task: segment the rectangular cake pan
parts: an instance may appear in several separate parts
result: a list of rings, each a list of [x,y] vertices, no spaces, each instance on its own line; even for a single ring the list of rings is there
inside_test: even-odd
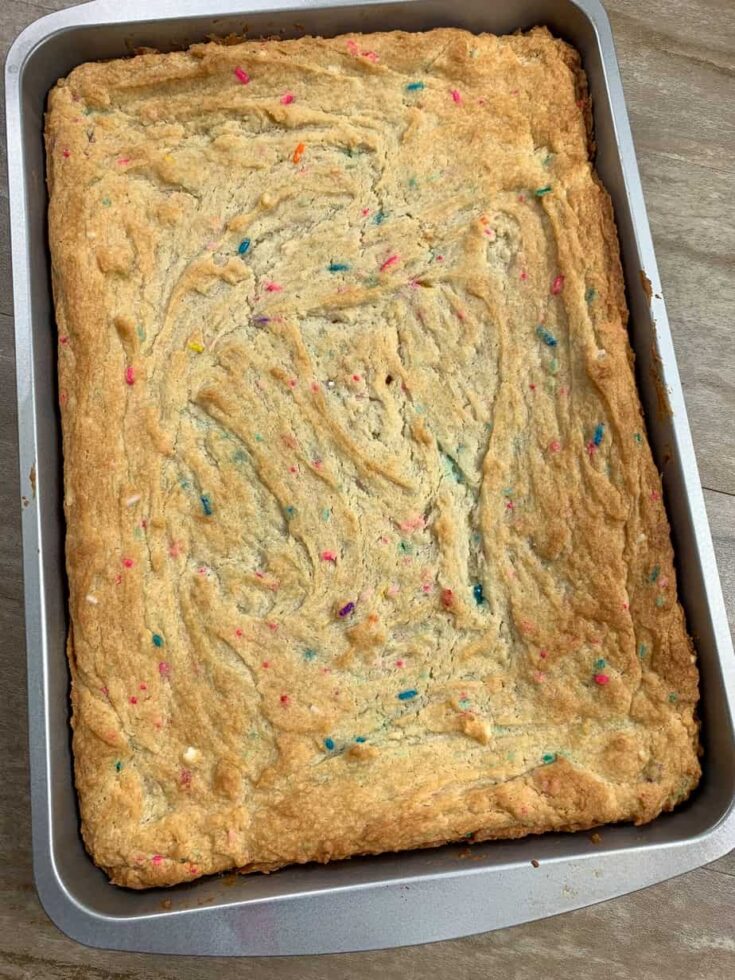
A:
[[[45,17],[24,30],[11,49],[6,66],[9,153],[29,690],[32,811],[35,878],[41,901],[52,920],[68,935],[91,946],[167,953],[264,955],[349,951],[434,941],[507,926],[581,907],[655,883],[716,859],[735,845],[735,731],[735,664],[711,540],[642,194],[609,23],[598,0],[320,0],[100,0]],[[55,328],[49,277],[42,130],[46,94],[55,81],[81,62],[127,55],[143,45],[167,51],[215,35],[319,34],[448,26],[503,33],[543,23],[581,50],[594,102],[598,170],[613,199],[622,248],[631,318],[630,329],[650,437],[664,486],[677,556],[680,591],[698,651],[702,677],[704,779],[688,804],[645,827],[619,826],[604,829],[596,845],[587,834],[561,834],[461,848],[457,846],[281,870],[271,875],[212,877],[164,891],[134,892],[112,887],[89,859],[80,840],[70,754],[60,431],[57,405]]]

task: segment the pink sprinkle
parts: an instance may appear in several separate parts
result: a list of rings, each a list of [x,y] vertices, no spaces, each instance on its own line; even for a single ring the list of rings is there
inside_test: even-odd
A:
[[[134,705],[138,703],[138,700],[136,696],[130,696],[129,701],[130,703]]]
[[[385,545],[389,543],[389,539],[387,536],[383,535],[378,538],[380,543]]]
[[[380,267],[380,272],[384,271],[391,266],[398,262],[399,258],[398,254],[393,254],[384,261]]]
[[[656,501],[660,500],[660,494],[657,490],[653,490],[651,493],[650,498],[652,501]]]
[[[69,337],[66,335],[64,335],[59,337],[59,343],[63,345],[67,345],[69,341]]]
[[[278,629],[278,623],[271,621],[267,621],[266,625],[272,632],[276,632]]]
[[[282,105],[288,105],[292,104],[295,100],[294,94],[290,92],[286,92],[281,96],[280,101]]]
[[[550,290],[552,295],[558,295],[563,289],[565,280],[563,275],[558,275],[553,281],[552,285]]]
[[[151,859],[152,863],[157,866],[161,864],[163,860],[163,857],[159,854],[154,854]]]
[[[119,574],[115,577],[114,581],[116,585],[120,585],[122,581],[122,576]]]
[[[148,690],[147,689],[147,684],[143,682],[139,684],[139,690],[144,691]]]
[[[279,284],[274,282],[265,282],[265,290],[268,292],[278,292],[282,291],[283,287]]]
[[[490,238],[491,241],[494,241],[496,238],[496,233],[494,229],[490,228],[486,228],[484,231],[485,235]]]
[[[59,403],[62,407],[67,403],[68,399],[68,394],[66,390],[62,389],[59,394]]]
[[[513,511],[514,507],[513,501],[509,500],[506,504],[506,509]]]
[[[608,675],[604,674],[596,674],[594,677],[594,682],[601,686],[608,684],[610,679]]]
[[[244,634],[244,632],[241,628],[237,628],[235,631],[235,635],[237,638],[241,638]]]
[[[548,654],[546,650],[544,649],[543,649],[539,651],[539,656],[543,659],[547,658]]]
[[[172,557],[178,557],[180,552],[179,550],[179,546],[177,542],[172,542],[169,548],[169,555]]]
[[[518,195],[517,199],[519,203],[525,203],[526,199],[524,195],[520,194],[521,195]]]
[[[400,590],[399,584],[393,583],[389,587],[387,591],[389,596],[394,596],[398,594]]]
[[[377,53],[373,51],[361,51],[362,56],[374,63],[378,63],[379,57]]]
[[[259,570],[255,570],[255,574],[257,578],[262,579],[265,577],[263,572]]]
[[[320,390],[320,384],[315,381],[311,383],[311,391],[315,393],[319,392]]]
[[[159,662],[158,667],[160,676],[165,678],[170,676],[170,670],[171,672],[170,663],[164,661]]]
[[[350,54],[357,55],[359,54],[359,47],[354,39],[347,39],[346,46]]]
[[[431,592],[433,587],[431,583],[424,583],[422,586],[422,591],[427,594]]]
[[[622,609],[626,611],[629,610],[629,604],[627,601],[622,603]]]
[[[662,589],[666,589],[668,586],[669,582],[668,578],[664,577],[660,579],[659,584],[659,588]]]
[[[444,256],[442,255],[437,255],[436,257],[436,261],[439,262],[443,261],[444,260]]]
[[[64,148],[62,152],[62,156],[67,159],[71,156],[71,152],[68,148]]]
[[[456,89],[452,89],[451,94],[453,101],[457,104],[461,103],[462,99],[461,93]]]
[[[593,441],[587,443],[586,449],[590,457],[593,457],[597,450],[597,446],[595,445]]]
[[[122,563],[125,568],[132,568],[134,565],[134,559],[127,557],[122,558]]]
[[[543,683],[545,680],[545,673],[540,671],[535,671],[533,677],[534,681],[537,683]]]
[[[251,81],[250,77],[246,71],[242,68],[238,66],[234,70],[234,74],[243,85],[247,85]]]
[[[294,378],[290,378],[287,382],[288,386],[293,389],[297,386],[298,381]]]
[[[205,566],[200,566],[197,571],[200,576],[207,576],[209,571],[207,567]]]
[[[370,212],[370,208],[361,208],[361,213],[363,217],[368,216]]]
[[[288,694],[281,694],[280,697],[280,701],[283,706],[288,705],[290,702],[290,698]]]
[[[135,375],[133,366],[128,366],[125,371],[125,381],[130,387],[135,383]]]
[[[535,383],[531,383],[530,382],[529,387],[530,390],[535,392],[537,387]]]
[[[559,395],[562,396],[566,396],[568,393],[568,389],[565,385],[559,389]]]
[[[396,668],[401,668],[405,667],[405,661],[402,659],[398,659],[395,663]]]
[[[101,693],[106,697],[109,697],[109,689],[105,686],[100,688]]]
[[[527,281],[528,279],[528,274],[526,270],[525,269],[520,271],[520,277],[521,281]]]
[[[261,663],[262,668],[266,669],[270,668],[271,665],[269,661],[266,660]]]
[[[313,460],[313,465],[315,469],[320,470],[321,470],[323,466],[323,462],[322,460],[317,458]]]
[[[290,474],[298,474],[299,471],[297,466],[296,465],[292,465],[288,467]]]
[[[323,561],[327,561],[336,563],[337,559],[337,555],[335,551],[329,550],[322,551],[320,556]]]
[[[187,786],[191,784],[192,778],[192,773],[187,769],[182,769],[180,772],[180,784],[183,786]]]
[[[561,450],[561,446],[560,442],[556,440],[552,440],[549,444],[549,451],[553,453],[557,453]]]
[[[358,374],[353,374],[351,379],[355,382],[359,382],[362,380],[360,375]]]
[[[407,519],[399,524],[400,529],[406,532],[419,529],[423,529],[425,526],[425,520],[420,514]]]
[[[193,875],[197,875],[198,873],[198,868],[195,864],[191,863],[188,866],[188,870],[189,874]]]
[[[117,160],[118,165],[124,166],[131,162],[129,157],[122,157]]]

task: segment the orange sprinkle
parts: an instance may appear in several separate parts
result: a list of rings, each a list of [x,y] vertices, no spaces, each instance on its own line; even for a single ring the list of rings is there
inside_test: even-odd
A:
[[[299,143],[296,148],[293,155],[293,163],[297,165],[300,161],[306,149],[305,144]]]

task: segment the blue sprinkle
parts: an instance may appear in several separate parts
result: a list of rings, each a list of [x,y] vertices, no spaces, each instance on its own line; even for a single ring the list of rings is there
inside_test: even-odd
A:
[[[351,268],[349,265],[345,263],[330,262],[327,270],[333,273],[347,271]]]
[[[123,767],[122,761],[118,760],[115,763],[115,768],[118,773],[120,773]]]
[[[649,581],[653,583],[657,582],[660,572],[660,566],[655,566],[652,570],[649,576]]]
[[[163,646],[164,642],[163,638],[160,634],[154,633],[152,636],[152,641],[155,646],[159,648]]]
[[[536,330],[537,336],[548,346],[553,348],[557,346],[557,341],[555,337],[541,325],[539,325]]]
[[[291,506],[287,506],[284,510],[288,518],[290,518],[294,517],[296,512],[295,507]]]
[[[211,516],[213,512],[211,501],[207,493],[200,496],[202,508],[205,516]]]
[[[478,583],[473,586],[473,593],[475,600],[478,605],[482,604],[484,601],[484,595],[482,583]]]
[[[604,433],[604,425],[601,423],[596,426],[593,437],[593,444],[598,447],[602,441]]]
[[[590,303],[595,299],[597,295],[597,290],[593,287],[588,287],[585,293],[585,298],[586,302]]]
[[[416,82],[411,82],[406,85],[406,91],[417,91],[425,89],[425,84],[420,81],[414,81]]]
[[[372,220],[377,225],[382,224],[386,219],[386,214],[381,210],[377,211]]]
[[[362,736],[358,736],[353,740],[357,743],[364,743],[367,741],[366,737]]]
[[[407,701],[412,699],[416,697],[418,693],[416,689],[409,689],[398,693],[397,698],[402,701]]]
[[[324,745],[328,751],[332,751],[335,747],[335,741],[331,738],[324,738]]]
[[[308,661],[311,661],[315,659],[317,655],[315,650],[309,648],[305,650],[303,654],[303,658]]]
[[[238,247],[238,252],[240,255],[244,255],[249,251],[251,244],[251,240],[248,238],[244,238]]]

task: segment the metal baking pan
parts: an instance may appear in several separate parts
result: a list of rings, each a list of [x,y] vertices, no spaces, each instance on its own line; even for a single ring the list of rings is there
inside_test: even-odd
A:
[[[642,194],[609,23],[598,0],[301,0],[102,0],[46,16],[22,32],[9,53],[6,70],[21,473],[27,641],[29,686],[32,811],[35,879],[41,900],[52,920],[71,937],[92,946],[168,953],[258,955],[349,951],[419,943],[461,936],[560,913],[647,886],[716,859],[735,845],[735,733],[733,729],[735,666],[710,535]],[[85,853],[79,834],[68,726],[67,619],[63,553],[60,434],[57,408],[55,327],[49,280],[42,129],[45,98],[53,83],[80,62],[126,55],[142,45],[167,50],[216,35],[318,34],[447,26],[503,33],[543,23],[581,50],[594,102],[598,170],[613,199],[622,246],[638,378],[654,453],[664,478],[665,496],[677,552],[680,589],[701,665],[704,772],[701,788],[685,806],[645,827],[617,826],[605,829],[596,845],[587,834],[553,834],[523,840],[438,849],[285,869],[271,875],[211,877],[172,889],[138,893],[110,886]]]

